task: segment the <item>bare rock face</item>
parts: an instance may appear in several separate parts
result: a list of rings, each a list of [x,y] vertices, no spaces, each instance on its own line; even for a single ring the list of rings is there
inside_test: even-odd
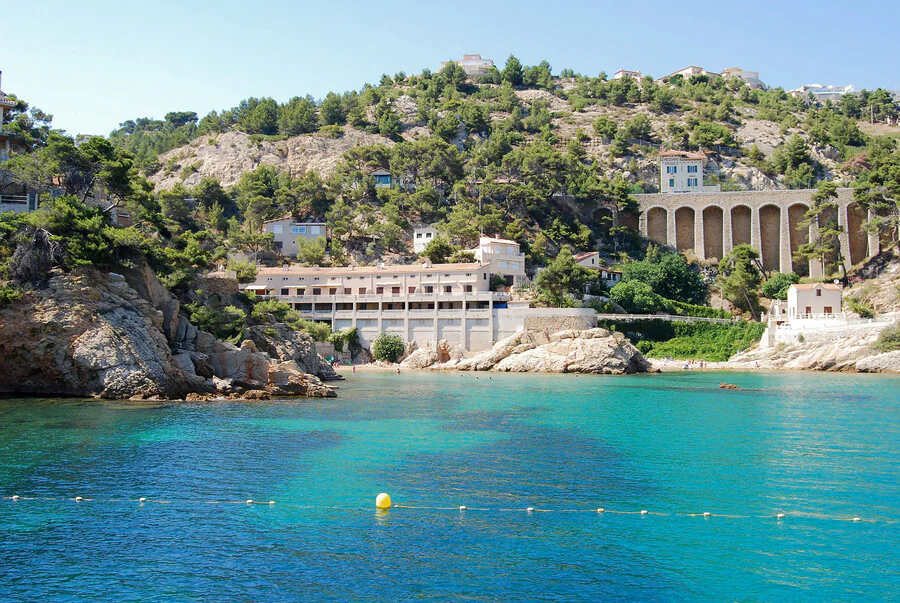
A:
[[[273,359],[280,362],[295,361],[304,372],[316,376],[325,381],[344,379],[341,375],[337,374],[329,362],[317,353],[315,342],[308,334],[298,331],[283,323],[260,326],[260,325],[249,327],[245,333],[245,337],[253,342],[260,351],[265,353]]]
[[[151,397],[180,398],[192,391],[210,391],[214,388],[198,375],[186,373],[171,352],[168,340],[163,332],[164,315],[126,283],[121,275],[85,270],[69,274],[53,271],[46,287],[28,292],[23,299],[0,309],[0,392],[42,395],[98,396],[108,398]]]
[[[894,351],[861,358],[856,363],[855,367],[858,372],[879,372],[896,373],[900,372],[900,351]]]

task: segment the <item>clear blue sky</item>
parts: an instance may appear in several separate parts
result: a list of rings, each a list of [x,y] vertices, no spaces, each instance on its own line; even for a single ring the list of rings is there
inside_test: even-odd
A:
[[[418,73],[423,68],[437,69],[441,61],[476,51],[502,65],[512,52],[526,65],[548,60],[557,74],[565,66],[589,75],[628,67],[658,77],[693,63],[715,71],[732,66],[758,71],[764,83],[787,88],[817,83],[900,89],[896,39],[900,16],[900,1],[770,0],[722,2],[525,0],[514,2],[464,1],[441,3],[384,0],[377,2],[326,0],[151,0],[22,0],[6,4],[0,16],[2,88],[55,115],[54,125],[73,133],[106,134],[124,120],[143,116],[160,118],[170,110],[192,110],[201,115],[232,106],[248,96],[271,96],[279,101],[308,93],[320,98],[330,90],[358,89],[364,82],[376,82],[382,73]]]

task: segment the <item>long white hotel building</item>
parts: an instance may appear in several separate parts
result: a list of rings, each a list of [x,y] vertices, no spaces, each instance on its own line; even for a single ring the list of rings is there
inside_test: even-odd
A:
[[[405,341],[416,341],[419,345],[443,339],[459,344],[472,353],[486,349],[498,340],[524,327],[525,315],[541,316],[559,314],[527,308],[527,303],[511,308],[509,292],[490,290],[491,277],[496,274],[504,276],[509,284],[517,284],[525,278],[524,257],[515,241],[483,237],[475,253],[477,262],[451,264],[383,265],[360,267],[312,267],[292,265],[280,268],[260,268],[255,282],[241,288],[288,303],[306,318],[330,323],[335,331],[355,326],[363,344],[367,345],[383,332],[397,334]]]

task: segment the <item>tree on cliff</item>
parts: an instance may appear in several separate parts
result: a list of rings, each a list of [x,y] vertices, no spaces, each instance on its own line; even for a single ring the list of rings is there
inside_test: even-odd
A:
[[[755,320],[758,316],[759,308],[759,288],[762,276],[756,264],[760,254],[748,245],[738,245],[719,262],[719,282],[722,289],[723,296],[736,307],[751,312]]]
[[[593,276],[588,269],[576,263],[569,247],[564,247],[553,262],[538,273],[535,284],[541,294],[542,300],[551,305],[561,307],[569,305],[570,297],[582,298],[586,286]]]
[[[502,72],[502,81],[507,82],[514,87],[523,85],[523,68],[519,60],[515,56],[511,54],[508,59]]]
[[[817,189],[810,198],[812,202],[803,219],[798,225],[798,229],[807,229],[811,226],[815,226],[816,238],[799,246],[794,255],[795,261],[804,262],[815,260],[821,264],[822,275],[828,275],[835,264],[839,264],[843,268],[846,278],[846,270],[843,264],[839,238],[845,229],[838,222],[837,185],[832,182],[823,181],[819,183]]]

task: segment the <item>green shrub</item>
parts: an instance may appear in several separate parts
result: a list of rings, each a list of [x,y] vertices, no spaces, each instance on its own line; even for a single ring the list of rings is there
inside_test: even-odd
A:
[[[200,329],[211,333],[219,339],[235,341],[240,337],[246,322],[246,313],[241,309],[235,306],[228,306],[222,309],[198,304],[186,304],[186,308],[189,314],[189,321]]]
[[[12,287],[0,286],[0,306],[8,304],[21,298],[22,294],[20,291]]]
[[[795,284],[799,282],[799,276],[794,273],[777,273],[761,284],[761,290],[764,296],[772,299],[787,300],[787,292],[791,284]]]
[[[873,318],[875,315],[874,309],[864,301],[856,297],[847,297],[846,301],[850,309],[858,314],[863,318]]]
[[[675,310],[676,315],[712,318],[719,318],[728,319],[732,318],[732,314],[727,311],[699,305],[691,304],[671,300],[667,300]]]
[[[328,337],[328,341],[332,343],[336,352],[343,352],[345,343],[346,343],[350,349],[358,347],[359,343],[358,336],[358,332],[354,326],[340,331],[332,332]]]
[[[900,350],[900,323],[889,327],[881,331],[873,347],[880,352],[888,352]]]
[[[623,332],[647,357],[656,358],[668,357],[710,361],[723,361],[759,341],[767,325],[761,323],[742,321],[729,325],[716,323],[668,321],[658,319],[647,319],[630,322],[622,321],[601,321],[599,326]]]
[[[255,303],[250,315],[257,324],[278,323],[287,324],[291,329],[307,333],[316,341],[325,342],[331,334],[331,328],[327,323],[308,320],[303,318],[300,312],[291,308],[289,304],[275,300],[264,300]]]
[[[383,333],[374,340],[372,347],[372,355],[376,360],[390,362],[395,362],[402,356],[405,351],[405,342],[398,336],[393,334]]]
[[[258,269],[255,263],[232,260],[227,265],[227,269],[236,272],[236,280],[240,283],[250,283],[255,281],[258,273]]]

